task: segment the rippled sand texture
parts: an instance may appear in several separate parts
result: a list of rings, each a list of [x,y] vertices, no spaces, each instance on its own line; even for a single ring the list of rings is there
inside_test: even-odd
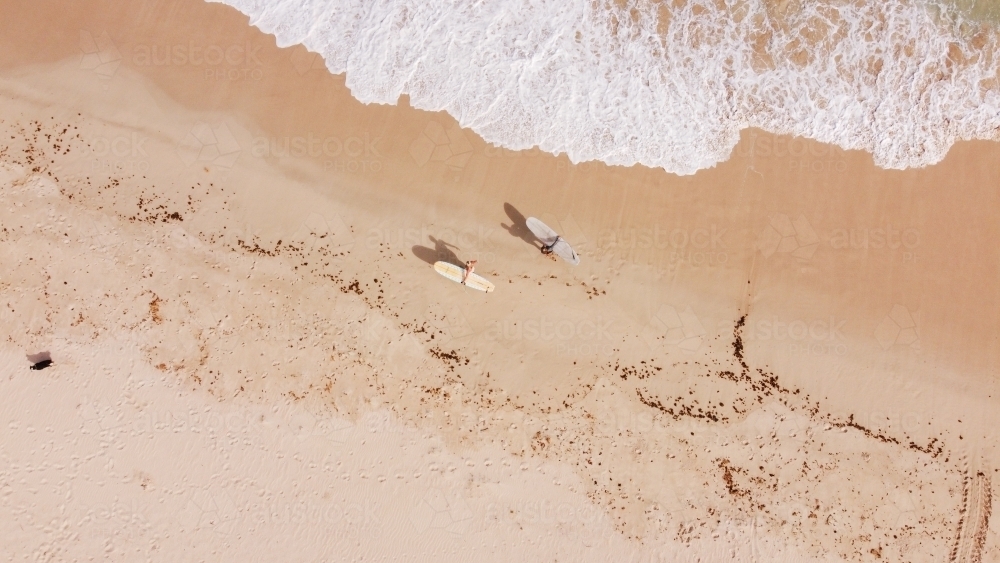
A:
[[[320,57],[301,48],[281,49],[229,7],[184,1],[158,3],[5,4],[0,53],[0,293],[6,442],[0,470],[0,531],[11,554],[70,559],[117,553],[152,558],[339,560],[352,557],[429,560],[532,560],[565,556],[598,561],[991,561],[1000,558],[1000,544],[990,514],[997,470],[998,258],[1000,147],[992,142],[957,143],[942,163],[923,170],[878,169],[867,153],[749,130],[727,162],[684,178],[649,168],[572,164],[566,157],[496,148],[443,113],[358,103],[349,92],[350,77],[329,75]],[[525,217],[538,216],[572,242],[583,258],[578,268],[543,255],[523,226]],[[487,296],[437,276],[432,262],[470,260],[497,288]],[[24,356],[49,351],[54,365],[33,372]]]

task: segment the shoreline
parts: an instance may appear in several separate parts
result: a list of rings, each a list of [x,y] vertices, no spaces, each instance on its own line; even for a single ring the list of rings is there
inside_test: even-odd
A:
[[[536,146],[583,161],[596,160],[628,166],[640,163],[685,176],[726,161],[747,125],[779,134],[796,135],[869,152],[880,166],[896,169],[940,163],[957,140],[997,140],[996,67],[988,53],[997,50],[996,28],[964,18],[960,7],[900,0],[877,4],[750,2],[733,11],[720,6],[684,4],[666,8],[641,1],[633,6],[570,4],[560,11],[529,3],[508,5],[532,17],[503,21],[498,7],[424,9],[420,4],[375,4],[359,9],[314,4],[311,18],[324,21],[323,26],[303,26],[298,12],[285,5],[265,8],[244,0],[227,1],[246,14],[261,31],[276,34],[278,45],[302,45],[321,54],[332,73],[347,73],[352,96],[366,103],[393,104],[402,92],[412,93],[415,107],[432,111],[445,110],[485,139],[507,147],[525,149]],[[526,43],[511,52],[506,37],[522,37]],[[887,45],[909,45],[887,57]],[[448,34],[436,32],[445,21],[451,21]]]
[[[989,291],[1000,265],[990,243],[1000,235],[1000,143],[958,143],[942,163],[919,171],[875,169],[868,154],[747,130],[730,161],[685,178],[642,167],[574,165],[563,157],[493,148],[443,114],[401,106],[362,106],[302,48],[282,49],[226,7],[184,1],[142,9],[92,1],[5,29],[0,91],[7,107],[0,126],[16,137],[4,152],[5,225],[14,233],[0,239],[16,270],[2,288],[11,305],[0,318],[12,336],[5,353],[33,353],[59,342],[85,356],[88,342],[128,335],[149,372],[209,395],[227,409],[290,403],[316,419],[361,416],[367,405],[386,406],[401,423],[441,440],[455,454],[491,448],[529,464],[547,462],[577,480],[565,498],[586,499],[611,514],[606,524],[643,547],[694,545],[714,557],[711,532],[678,532],[750,520],[761,543],[793,538],[787,553],[835,553],[845,560],[867,560],[872,548],[898,561],[943,558],[956,540],[965,474],[998,467],[996,398],[1000,343],[990,329],[1000,324],[1000,293]],[[244,47],[261,61],[261,81],[205,80],[204,68],[133,66],[123,57],[111,73],[84,66],[80,27],[96,38],[102,25],[118,48],[145,41],[188,45],[201,39]],[[576,268],[541,256],[516,226],[527,216],[539,217],[571,240],[584,261]],[[434,259],[480,259],[480,272],[498,288],[485,298],[433,274]],[[788,507],[844,507],[848,513],[820,523]],[[507,477],[464,491],[468,500],[507,491]],[[996,531],[985,529],[984,561],[1000,549]],[[42,25],[53,35],[42,42],[23,39]],[[39,265],[20,261],[27,251],[39,256]],[[752,533],[740,523],[734,545]]]

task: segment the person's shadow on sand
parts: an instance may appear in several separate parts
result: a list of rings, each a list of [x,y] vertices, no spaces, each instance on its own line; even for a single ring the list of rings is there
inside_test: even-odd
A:
[[[521,239],[535,247],[540,248],[535,242],[539,242],[537,238],[528,228],[526,224],[526,218],[515,208],[510,203],[505,203],[504,208],[505,212],[513,224],[507,225],[501,222],[501,227],[513,236]]]
[[[434,244],[434,248],[417,245],[413,246],[411,250],[415,256],[429,264],[433,265],[436,261],[443,261],[460,266],[464,264],[451,248],[458,249],[458,247],[444,241],[431,236],[429,240]]]

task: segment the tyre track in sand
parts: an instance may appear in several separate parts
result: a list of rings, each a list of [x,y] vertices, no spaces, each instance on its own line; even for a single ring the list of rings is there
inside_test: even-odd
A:
[[[991,510],[991,498],[992,492],[989,478],[984,472],[980,471],[966,478],[965,483],[963,508],[959,525],[959,533],[949,563],[981,563],[983,546],[986,538]]]

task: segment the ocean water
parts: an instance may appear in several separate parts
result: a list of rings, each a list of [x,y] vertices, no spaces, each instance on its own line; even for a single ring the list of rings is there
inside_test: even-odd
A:
[[[512,149],[538,148],[551,153],[566,153],[573,162],[597,160],[616,165],[640,164],[688,175],[729,158],[743,128],[755,127],[870,152],[879,167],[899,169],[926,166],[941,160],[956,140],[1000,138],[1000,41],[993,25],[954,6],[898,0],[686,0],[606,2],[602,0],[223,0],[250,17],[252,25],[276,36],[279,46],[302,45],[322,55],[330,72],[344,73],[352,94],[363,103],[394,103],[405,93],[414,107],[446,112],[493,144]]]

